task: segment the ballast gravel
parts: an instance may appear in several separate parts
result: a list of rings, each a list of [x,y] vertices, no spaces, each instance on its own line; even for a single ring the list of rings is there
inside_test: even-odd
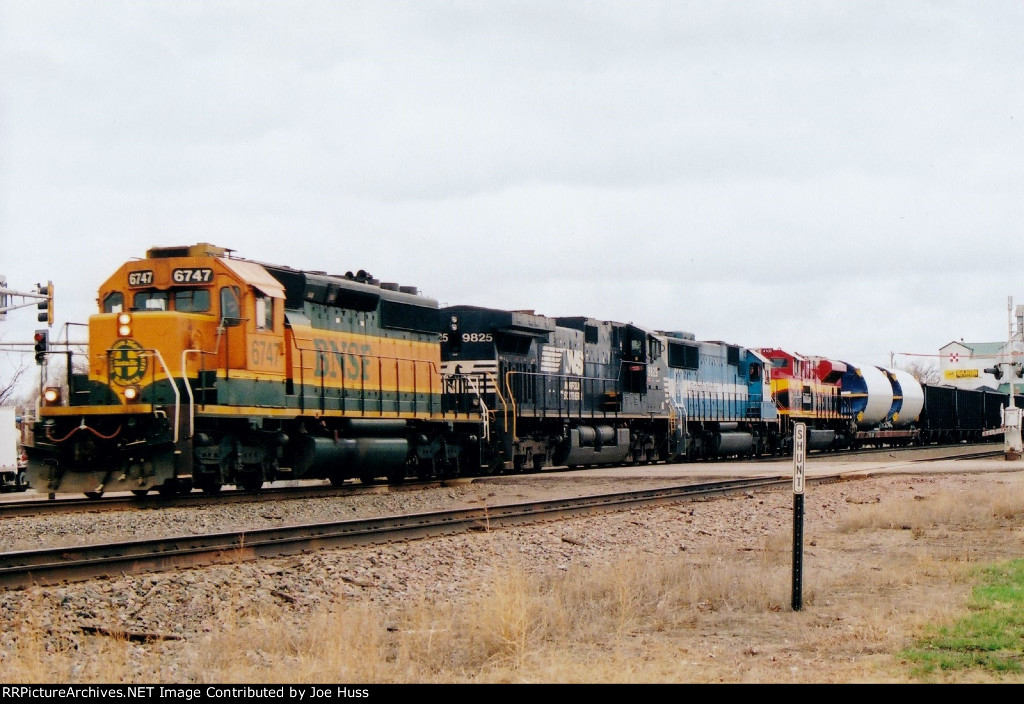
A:
[[[720,551],[754,551],[767,537],[791,535],[794,517],[791,491],[756,490],[722,499],[638,509],[542,524],[381,545],[323,550],[298,556],[258,559],[223,565],[98,579],[62,585],[0,591],[0,618],[6,624],[31,622],[37,631],[48,634],[42,649],[77,648],[81,658],[102,657],[102,652],[84,642],[99,635],[117,635],[138,643],[130,649],[130,661],[120,663],[125,681],[181,683],[190,666],[193,646],[223,623],[226,613],[253,603],[272,604],[282,621],[301,627],[311,616],[342,602],[368,601],[383,607],[434,598],[455,602],[475,596],[498,564],[512,561],[536,573],[614,564],[626,554],[693,555],[696,561]],[[266,527],[509,503],[679,483],[675,481],[570,476],[533,482],[527,477],[498,477],[415,491],[387,491],[360,495],[147,510],[130,510],[4,519],[0,547],[4,551]],[[969,485],[974,475],[945,474],[932,477],[892,476],[813,486],[805,502],[805,538],[810,543],[819,532],[832,531],[848,506],[876,501],[880,495],[917,494],[945,485]],[[0,635],[0,656],[16,647],[17,632],[6,628]]]

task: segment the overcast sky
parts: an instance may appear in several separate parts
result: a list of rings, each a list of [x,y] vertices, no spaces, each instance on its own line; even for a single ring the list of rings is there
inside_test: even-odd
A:
[[[1024,305],[1024,4],[1020,0],[947,2],[770,1],[460,2],[330,1],[244,2],[0,0],[0,271],[18,291],[53,280],[57,322],[84,322],[95,309],[96,288],[123,262],[155,246],[211,242],[246,258],[333,273],[365,269],[381,280],[415,286],[438,301],[616,320],[750,346],[773,346],[860,363],[901,366],[954,340],[1006,340],[1008,297]],[[29,341],[37,325],[34,308],[14,311],[0,325],[1,341]],[[27,355],[0,354],[0,376],[33,359]]]

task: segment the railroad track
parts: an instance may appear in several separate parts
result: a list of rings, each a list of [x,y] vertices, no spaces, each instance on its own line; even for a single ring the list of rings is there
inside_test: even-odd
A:
[[[19,494],[19,498],[0,501],[0,517],[37,516],[65,513],[74,513],[195,506],[219,506],[243,502],[269,502],[310,498],[341,497],[366,493],[414,490],[440,486],[453,480],[442,480],[419,481],[410,480],[398,485],[353,483],[340,486],[311,482],[297,486],[273,486],[264,488],[255,493],[238,489],[224,489],[220,494],[210,495],[198,491],[182,496],[166,497],[153,493],[140,497],[128,494],[111,494],[96,498],[72,497],[49,499],[45,495]]]
[[[729,480],[564,499],[517,503],[487,507],[232,532],[198,536],[180,536],[114,543],[8,552],[0,554],[0,588],[21,588],[168,569],[232,563],[263,557],[289,555],[327,548],[338,548],[441,536],[511,525],[520,525],[625,510],[631,508],[694,501],[758,489],[776,489],[791,486],[791,480],[776,476]],[[837,481],[840,475],[814,477],[810,482]]]
[[[431,488],[473,478],[422,481],[408,480],[401,484],[370,484],[352,483],[334,487],[324,482],[309,482],[296,486],[268,486],[255,493],[237,489],[226,488],[218,495],[209,495],[196,491],[182,496],[164,497],[155,492],[141,497],[128,494],[106,495],[96,498],[80,496],[50,499],[40,493],[18,494],[18,498],[9,495],[0,500],[0,518],[68,513],[192,506],[214,506],[242,502],[276,501],[308,498],[349,496],[361,493],[387,492]],[[911,447],[905,448],[866,448],[846,453],[811,453],[807,461],[872,461],[889,458],[925,461],[980,458],[994,456],[1002,452],[1002,446],[995,448],[993,443],[968,445]],[[785,466],[793,460],[787,457],[764,457],[745,461],[761,464]],[[586,473],[588,468],[546,468],[543,473]],[[712,466],[719,467],[733,460],[711,461]],[[696,474],[705,463],[696,461],[693,465]]]
[[[124,574],[236,562],[262,557],[287,555],[317,550],[415,539],[517,524],[524,524],[631,509],[635,507],[700,500],[756,489],[779,489],[793,486],[788,461],[779,461],[780,471],[769,470],[754,477],[734,477],[699,483],[680,477],[678,485],[543,501],[523,502],[476,508],[257,529],[192,536],[176,536],[123,542],[0,553],[0,588],[17,588],[37,584],[51,584]],[[896,461],[928,462],[996,456],[1003,450],[959,447],[950,452],[919,457],[903,452]],[[353,485],[349,487],[304,487],[309,496],[322,497],[333,491],[341,495],[358,491],[392,491],[405,488],[416,490],[424,485]],[[805,479],[808,485],[845,480],[861,472],[878,471],[874,468],[855,469],[856,465],[847,463]],[[229,496],[207,497],[200,495],[195,498],[218,506]],[[253,500],[259,496],[240,492],[236,500]],[[302,488],[291,488],[293,497],[301,495]],[[95,506],[95,500],[76,503]],[[267,491],[269,497],[280,498],[277,494]],[[182,497],[162,501],[181,501]]]

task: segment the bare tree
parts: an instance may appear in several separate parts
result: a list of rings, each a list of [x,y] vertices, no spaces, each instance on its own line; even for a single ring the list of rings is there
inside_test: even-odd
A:
[[[20,366],[14,373],[10,379],[0,383],[0,405],[6,405],[7,401],[10,399],[17,389],[18,382],[26,370],[26,366]]]
[[[923,384],[936,384],[940,383],[941,379],[940,371],[934,362],[922,361],[912,361],[902,366],[901,368]]]

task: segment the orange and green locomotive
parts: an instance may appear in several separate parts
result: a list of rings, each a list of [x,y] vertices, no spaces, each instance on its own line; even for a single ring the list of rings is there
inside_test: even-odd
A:
[[[230,250],[201,244],[183,247],[154,247],[144,259],[125,262],[99,289],[99,312],[89,318],[87,370],[75,359],[65,388],[46,389],[28,448],[30,482],[38,491],[95,495],[116,491],[179,493],[197,487],[212,494],[228,483],[253,490],[270,481],[285,479],[326,479],[336,484],[353,477],[367,481],[451,473],[467,462],[479,462],[480,415],[472,410],[455,412],[444,408],[436,302],[411,287],[382,283],[363,271],[336,276],[234,258]]]

